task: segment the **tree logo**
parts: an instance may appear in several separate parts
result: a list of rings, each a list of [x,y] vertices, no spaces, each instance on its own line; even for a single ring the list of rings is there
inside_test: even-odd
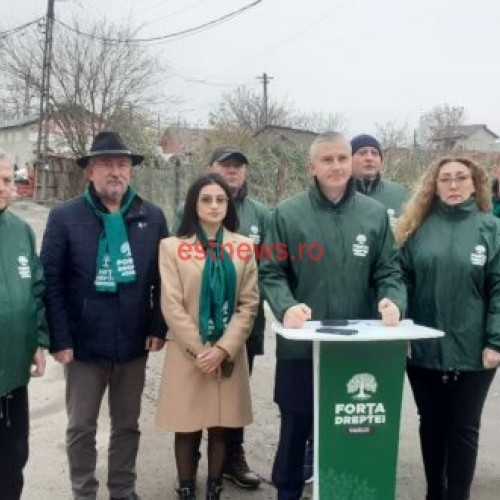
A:
[[[347,384],[347,390],[348,394],[352,395],[352,399],[361,401],[370,399],[374,394],[377,390],[378,385],[375,378],[372,374],[366,373],[360,373],[355,375],[351,378]]]
[[[395,224],[397,219],[395,210],[393,208],[389,208],[387,209],[387,213],[389,220],[389,221],[391,228],[394,227]]]
[[[27,279],[31,278],[31,271],[28,258],[25,256],[21,255],[17,257],[18,264],[18,268],[19,276],[23,279]]]
[[[121,254],[128,258],[132,257],[132,255],[130,245],[128,242],[126,242],[122,244],[120,248],[120,252],[123,253]]]
[[[482,245],[476,245],[473,253],[471,253],[471,263],[476,266],[480,266],[483,267],[486,263],[487,258],[486,247]]]
[[[367,244],[367,239],[366,235],[362,234],[358,234],[355,239],[355,242],[352,247],[352,251],[354,256],[359,257],[365,257],[368,255],[369,251],[369,247]]]
[[[253,243],[259,244],[260,242],[261,236],[260,238],[259,227],[256,225],[251,225],[250,227],[250,231],[249,238],[253,240],[255,242]]]

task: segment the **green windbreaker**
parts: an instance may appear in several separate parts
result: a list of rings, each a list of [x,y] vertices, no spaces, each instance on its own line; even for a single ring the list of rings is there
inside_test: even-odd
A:
[[[358,191],[380,202],[386,207],[391,226],[393,227],[402,210],[403,204],[408,200],[409,194],[405,188],[399,184],[382,178],[379,176],[372,180],[368,180],[356,179],[356,187]]]
[[[28,224],[7,210],[0,213],[0,398],[17,388],[28,384],[30,376],[29,371],[37,346],[48,347],[48,334],[42,297],[44,290],[43,272],[36,251],[34,233]]]
[[[384,205],[357,192],[351,180],[345,196],[338,204],[331,203],[314,184],[308,192],[301,193],[279,204],[273,213],[268,236],[265,241],[267,257],[261,257],[260,284],[265,297],[278,320],[282,321],[285,311],[290,307],[302,302],[312,308],[312,320],[335,319],[359,319],[375,317],[376,303],[385,296],[396,303],[404,315],[406,307],[406,292],[398,260],[398,254]],[[285,359],[307,359],[311,357],[311,342],[288,341],[278,335],[277,344],[277,357]]]
[[[478,211],[474,198],[455,206],[448,206],[440,201],[436,201],[429,216],[404,245],[401,254],[403,271],[408,285],[408,316],[417,323],[445,331],[445,336],[439,339],[412,341],[411,363],[423,367],[441,370],[482,370],[482,351],[486,346],[500,351],[500,222],[491,214]]]

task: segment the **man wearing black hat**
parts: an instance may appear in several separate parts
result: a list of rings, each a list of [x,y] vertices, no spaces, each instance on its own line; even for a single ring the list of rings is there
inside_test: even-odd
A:
[[[356,179],[356,184],[358,191],[379,201],[385,206],[391,225],[393,227],[400,214],[403,204],[408,200],[408,191],[401,185],[391,181],[381,178],[381,172],[383,155],[379,141],[373,136],[366,134],[362,134],[355,137],[351,140],[352,154],[352,163],[353,175]]]
[[[248,159],[242,151],[234,147],[224,146],[214,150],[209,159],[209,170],[219,174],[224,178],[231,190],[236,208],[239,222],[238,233],[252,239],[256,245],[260,245],[264,240],[265,233],[269,219],[269,212],[263,204],[248,196],[247,177]],[[256,489],[260,483],[260,478],[248,467],[243,446],[244,438],[244,431],[242,427],[238,429],[232,429],[227,432],[226,451],[226,461],[224,469],[224,477],[242,488],[249,489]],[[249,368],[251,374],[255,356],[264,354],[265,316],[263,306],[263,300],[261,299],[254,324],[246,345]],[[182,217],[182,208],[177,215],[177,220],[173,227],[175,232]]]
[[[108,458],[108,486],[112,500],[122,499],[134,500],[139,498],[135,491],[136,474],[135,465],[139,442],[138,420],[148,352],[162,349],[167,329],[159,307],[158,245],[161,239],[169,235],[164,215],[159,208],[139,197],[129,185],[133,166],[140,164],[144,157],[128,149],[116,132],[102,132],[95,137],[90,152],[76,161],[84,169],[89,184],[83,195],[63,203],[51,210],[43,240],[41,257],[46,277],[46,302],[50,336],[50,350],[56,360],[64,365],[66,381],[66,403],[68,418],[66,444],[74,500],[96,500],[98,487],[95,472],[97,456],[95,442],[98,415],[104,391],[108,390],[111,431]]]

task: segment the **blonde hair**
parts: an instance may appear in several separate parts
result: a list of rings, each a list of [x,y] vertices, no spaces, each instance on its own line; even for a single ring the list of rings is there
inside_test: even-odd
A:
[[[432,163],[420,179],[410,199],[405,206],[402,214],[397,221],[394,230],[394,235],[397,243],[402,246],[408,239],[421,225],[427,217],[436,198],[436,188],[437,178],[442,167],[446,164],[452,162],[457,162],[462,164],[470,170],[475,190],[474,196],[478,209],[483,212],[489,212],[491,209],[491,192],[488,177],[485,169],[470,159],[465,157],[450,157],[441,158]]]

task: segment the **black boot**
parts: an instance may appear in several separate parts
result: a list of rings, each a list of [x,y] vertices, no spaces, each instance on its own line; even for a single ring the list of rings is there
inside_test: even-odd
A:
[[[196,500],[196,489],[194,480],[179,480],[178,488],[177,486],[176,491],[179,499],[184,500]]]
[[[218,477],[214,478],[207,478],[207,487],[206,500],[220,500],[220,496],[222,491],[222,477]]]

